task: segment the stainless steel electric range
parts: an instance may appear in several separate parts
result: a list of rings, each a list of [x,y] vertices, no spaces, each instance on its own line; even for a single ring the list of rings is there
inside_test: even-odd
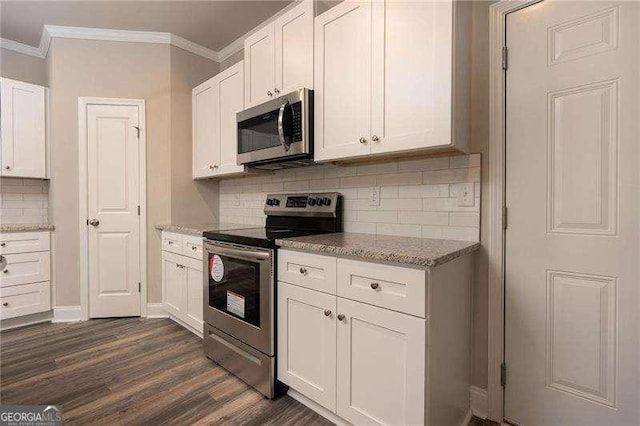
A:
[[[271,194],[266,197],[264,211],[267,216],[266,227],[205,232],[204,279],[204,349],[207,356],[270,398],[274,398],[279,392],[279,385],[276,379],[276,326],[275,322],[277,282],[275,239],[342,231],[342,196],[337,193],[311,193],[307,194]]]

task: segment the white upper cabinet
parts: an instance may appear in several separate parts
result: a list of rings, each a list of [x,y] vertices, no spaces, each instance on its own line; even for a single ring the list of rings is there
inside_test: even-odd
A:
[[[346,0],[315,19],[315,88],[314,97],[315,159],[319,161],[370,154],[369,144],[371,116],[371,3]]]
[[[316,159],[320,161],[335,160],[385,154],[419,151],[468,151],[470,2],[440,1],[345,1],[316,18],[315,26],[315,106],[315,139]]]
[[[192,95],[193,149],[193,178],[207,178],[240,173],[244,172],[244,166],[237,166],[237,127],[236,114],[244,109],[243,62],[241,61],[193,89]]]
[[[2,167],[0,176],[40,178],[47,178],[46,162],[47,152],[45,128],[46,130],[45,113],[45,88],[41,86],[4,78],[0,78],[0,122],[2,146],[1,153],[1,159]]]
[[[244,44],[245,79],[245,103],[246,107],[254,106],[285,93],[304,87],[313,89],[313,17],[314,13],[313,2],[309,0],[303,2],[245,39]]]

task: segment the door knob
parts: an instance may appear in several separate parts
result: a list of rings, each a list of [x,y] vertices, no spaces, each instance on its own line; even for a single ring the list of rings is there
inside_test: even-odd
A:
[[[98,226],[100,222],[99,221],[98,219],[90,219],[88,222],[88,224],[93,226],[96,227]]]
[[[345,315],[343,314],[338,314],[337,318],[341,321],[345,319]]]
[[[359,141],[361,144],[365,144],[367,143],[367,139],[363,137],[362,136],[359,140]]]

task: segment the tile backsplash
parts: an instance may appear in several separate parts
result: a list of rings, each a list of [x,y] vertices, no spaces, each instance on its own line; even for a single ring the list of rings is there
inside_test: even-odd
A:
[[[48,223],[48,199],[49,183],[47,180],[14,178],[2,177],[0,180],[0,223],[44,224]]]
[[[337,191],[344,195],[344,231],[362,233],[475,241],[479,240],[480,212],[480,153],[472,155],[418,159],[403,159],[381,163],[347,166],[321,165],[278,171],[268,175],[258,175],[222,180],[220,184],[220,221],[260,226],[264,225],[266,217],[262,211],[267,193],[292,192],[318,192]],[[380,187],[379,205],[371,205],[370,194],[373,187]],[[470,195],[469,205],[461,206],[459,196],[466,188]]]

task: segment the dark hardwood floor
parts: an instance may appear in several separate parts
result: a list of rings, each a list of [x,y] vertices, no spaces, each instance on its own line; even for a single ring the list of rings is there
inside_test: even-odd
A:
[[[63,406],[65,424],[158,425],[163,424],[218,424],[327,425],[331,423],[286,395],[271,402],[204,356],[199,338],[169,319],[124,318],[120,319],[99,319],[70,324],[54,324],[46,323],[0,333],[0,404],[54,404]]]

